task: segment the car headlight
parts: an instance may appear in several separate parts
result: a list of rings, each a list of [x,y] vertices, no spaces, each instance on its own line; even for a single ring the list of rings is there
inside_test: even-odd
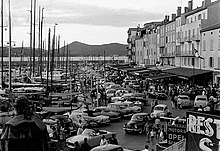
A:
[[[137,125],[134,125],[134,128],[137,129],[138,128]]]

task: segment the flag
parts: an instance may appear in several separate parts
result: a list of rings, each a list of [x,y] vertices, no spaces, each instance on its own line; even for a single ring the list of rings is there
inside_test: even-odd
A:
[[[203,57],[199,55],[198,50],[194,48],[194,45],[192,43],[192,49],[195,57],[197,58],[204,59]]]

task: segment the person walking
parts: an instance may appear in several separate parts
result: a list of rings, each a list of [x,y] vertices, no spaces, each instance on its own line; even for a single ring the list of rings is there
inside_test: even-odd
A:
[[[80,150],[81,151],[90,151],[91,150],[91,146],[89,145],[87,141],[88,141],[87,138],[84,138],[84,143],[81,145]]]
[[[112,134],[112,136],[110,140],[110,144],[113,144],[118,145],[118,141],[115,134]]]
[[[78,141],[76,141],[75,140],[74,147],[73,151],[80,151],[80,146]]]
[[[81,133],[84,131],[83,126],[80,126],[77,131],[77,135],[83,134]]]
[[[107,145],[108,143],[104,135],[103,135],[100,142],[100,146]]]
[[[48,142],[50,141],[49,134],[48,134],[46,126],[38,116],[33,113],[32,106],[31,102],[24,96],[19,96],[15,101],[15,106],[16,112],[17,114],[10,120],[6,123],[1,134],[1,141],[0,148],[1,146],[1,151],[48,151]]]

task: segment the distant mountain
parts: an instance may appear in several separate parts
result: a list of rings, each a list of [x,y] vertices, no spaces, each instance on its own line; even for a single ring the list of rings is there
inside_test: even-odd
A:
[[[90,56],[94,55],[95,56],[100,55],[104,55],[104,50],[106,55],[107,56],[109,56],[118,55],[120,56],[128,54],[126,49],[127,45],[117,43],[113,43],[100,45],[90,45],[75,41],[68,45],[69,52],[69,56]],[[20,57],[21,55],[21,47],[15,47],[17,48],[12,48],[12,57]],[[30,56],[30,50],[28,47],[24,47],[22,53],[24,57]],[[4,48],[3,52],[3,56],[8,56],[8,48]],[[64,48],[63,46],[60,50],[62,56],[66,55],[66,47],[64,53]],[[37,58],[40,54],[40,52],[36,47],[35,51],[35,55]],[[55,56],[56,54],[58,52],[55,52]],[[0,55],[1,57],[1,52]]]
[[[100,45],[90,45],[75,41],[68,45],[68,48],[71,56],[82,56],[100,55],[104,55],[104,50],[106,55],[107,56],[120,55],[125,55],[127,54],[127,50],[126,49],[127,45],[117,43],[113,43]],[[64,52],[64,48],[61,48],[62,55]]]

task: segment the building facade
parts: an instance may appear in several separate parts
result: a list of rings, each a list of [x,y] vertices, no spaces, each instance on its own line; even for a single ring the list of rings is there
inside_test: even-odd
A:
[[[181,7],[177,7],[177,14],[171,14],[171,16],[165,15],[165,19],[161,22],[156,22],[158,23],[152,22],[146,23],[139,34],[136,33],[136,38],[133,38],[135,42],[135,48],[130,58],[133,61],[140,64],[153,65],[159,62],[163,65],[167,65],[179,67],[185,67],[189,68],[202,69],[214,71],[213,82],[216,83],[220,83],[220,14],[220,0],[217,0],[213,2],[210,0],[204,0],[201,6],[193,9],[193,2],[194,1],[190,0],[187,7],[184,7],[184,11],[185,12],[181,13]],[[128,47],[132,49],[128,42]]]

